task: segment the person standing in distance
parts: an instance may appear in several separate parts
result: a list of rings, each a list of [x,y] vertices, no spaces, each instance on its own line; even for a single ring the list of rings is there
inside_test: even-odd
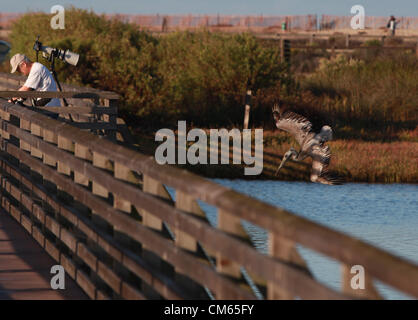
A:
[[[41,91],[57,91],[57,86],[55,81],[51,73],[45,66],[40,63],[36,62],[32,62],[28,57],[23,54],[17,53],[10,60],[11,68],[11,74],[17,71],[28,77],[26,81],[22,87],[17,90],[22,91],[30,91],[34,90]],[[41,106],[56,107],[61,106],[60,100],[57,98],[36,98],[33,102],[35,106]],[[17,98],[13,98],[8,101],[13,103]]]
[[[391,33],[391,36],[395,36],[396,28],[399,23],[399,21],[392,15],[390,18],[390,19],[387,24],[387,29],[388,27]]]

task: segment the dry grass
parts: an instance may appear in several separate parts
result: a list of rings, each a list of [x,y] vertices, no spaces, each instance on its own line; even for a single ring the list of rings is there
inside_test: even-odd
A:
[[[418,183],[418,141],[378,142],[367,142],[355,140],[337,140],[329,142],[332,154],[330,170],[337,173],[347,182],[409,183]],[[264,130],[264,138],[263,173],[259,176],[244,176],[243,165],[186,165],[182,167],[201,175],[211,178],[267,179],[309,181],[312,160],[308,158],[299,163],[289,161],[276,178],[274,174],[284,153],[291,147],[299,149],[299,144],[285,132]],[[154,140],[154,134],[143,134],[138,129],[135,134],[139,142],[141,151],[150,155],[154,155],[155,149],[158,145]],[[232,152],[229,157],[232,159]]]
[[[348,182],[410,183],[418,183],[418,142],[392,142],[388,143],[370,142],[363,142],[355,140],[338,140],[329,143],[332,154],[330,169],[340,175]],[[279,175],[279,179],[286,179],[290,176],[300,177],[306,181],[309,175],[311,159],[304,160],[305,165],[297,164],[286,165],[286,168]],[[281,156],[290,148],[291,144],[285,143],[275,148],[269,146],[265,150],[265,154],[277,155],[277,157],[265,155],[266,160],[276,158],[275,166],[271,166],[265,161],[265,170],[275,169],[279,163],[280,159],[276,159]],[[293,171],[303,171],[298,173]]]

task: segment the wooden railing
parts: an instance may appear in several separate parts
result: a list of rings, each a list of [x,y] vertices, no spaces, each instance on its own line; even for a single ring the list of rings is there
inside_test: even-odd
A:
[[[92,299],[120,298],[131,299],[201,299],[253,299],[257,298],[276,299],[304,298],[311,299],[380,298],[373,281],[378,280],[414,297],[418,297],[418,266],[361,241],[229,189],[178,168],[158,165],[152,157],[146,156],[103,137],[51,118],[30,109],[0,100],[1,156],[1,207],[15,218],[66,271]],[[342,288],[338,292],[316,280],[297,250],[297,244],[325,255],[340,262],[342,267]],[[256,250],[242,224],[244,220],[267,230],[269,250],[268,255]],[[366,289],[354,290],[350,285],[351,277],[350,270],[353,265],[362,265],[366,271]],[[200,201],[217,208],[217,226],[211,225],[200,205]],[[171,196],[166,187],[171,187],[176,196]]]
[[[115,140],[134,144],[133,136],[131,136],[123,119],[117,117],[118,113],[118,104],[119,96],[113,92],[99,90],[97,89],[73,86],[64,84],[63,87],[64,92],[42,92],[36,91],[25,92],[16,90],[24,84],[26,78],[21,76],[10,74],[0,73],[0,99],[8,99],[14,97],[26,98],[25,105],[29,108],[37,109],[36,111],[46,114],[57,114],[61,120],[81,129],[87,129],[96,134],[103,135]],[[69,103],[69,107],[32,107],[30,98],[54,98],[65,99]],[[63,100],[60,105],[64,106]]]

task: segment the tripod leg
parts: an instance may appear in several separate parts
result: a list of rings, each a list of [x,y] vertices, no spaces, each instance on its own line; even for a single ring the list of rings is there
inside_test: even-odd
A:
[[[52,70],[52,74],[55,81],[57,85],[57,88],[59,92],[62,92],[62,88],[59,81],[57,77],[57,75],[53,67]],[[69,105],[66,100],[67,99],[63,98],[61,99],[64,106],[68,106]],[[70,121],[73,122],[74,122],[74,120],[71,114],[69,114]]]

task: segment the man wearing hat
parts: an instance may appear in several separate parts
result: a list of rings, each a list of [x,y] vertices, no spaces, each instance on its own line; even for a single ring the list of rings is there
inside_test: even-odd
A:
[[[12,68],[10,73],[13,73],[17,71],[28,77],[26,81],[19,91],[30,91],[34,90],[41,91],[57,91],[56,83],[52,75],[48,69],[42,64],[37,62],[33,62],[23,54],[17,53],[11,58],[10,63]],[[36,98],[33,103],[37,106],[61,106],[60,100],[56,98],[51,99],[47,98]],[[17,98],[11,98],[10,102],[14,101]]]

